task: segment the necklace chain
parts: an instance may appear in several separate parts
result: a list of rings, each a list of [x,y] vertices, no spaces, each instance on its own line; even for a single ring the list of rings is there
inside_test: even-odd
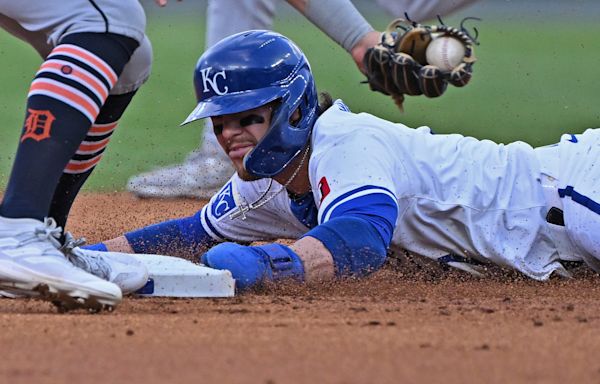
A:
[[[243,203],[233,212],[229,216],[230,219],[235,219],[240,218],[245,221],[246,217],[246,213],[252,210],[260,208],[269,202],[287,188],[295,179],[302,168],[305,162],[310,149],[310,143],[304,151],[300,163],[293,173],[281,187],[281,188],[267,196],[272,187],[273,179],[271,178],[265,192],[251,204]]]

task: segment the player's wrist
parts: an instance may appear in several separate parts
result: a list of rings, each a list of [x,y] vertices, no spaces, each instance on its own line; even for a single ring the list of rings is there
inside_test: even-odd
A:
[[[363,36],[350,50],[350,54],[355,62],[360,71],[364,74],[366,74],[366,68],[364,64],[364,58],[366,53],[369,48],[373,47],[381,41],[381,32],[375,31],[370,31]]]
[[[287,279],[293,279],[299,281],[304,281],[304,268],[300,257],[288,247],[282,244],[267,244],[259,246],[245,246],[234,243],[222,243],[212,248],[201,257],[201,262],[209,267],[222,270],[229,270],[236,281],[236,287],[240,290],[245,290],[267,281],[277,281]]]
[[[298,255],[289,247],[285,245],[276,243],[272,243],[259,246],[249,247],[254,250],[261,253],[266,264],[266,268],[269,280],[276,281],[289,278],[301,281],[303,281],[305,272],[302,261]]]

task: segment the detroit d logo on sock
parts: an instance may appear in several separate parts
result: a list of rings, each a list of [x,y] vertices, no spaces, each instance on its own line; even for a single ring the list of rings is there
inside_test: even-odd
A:
[[[45,139],[50,138],[52,125],[55,120],[55,116],[48,110],[40,110],[28,109],[28,114],[24,126],[24,131],[21,137],[20,142],[30,138],[38,142]]]

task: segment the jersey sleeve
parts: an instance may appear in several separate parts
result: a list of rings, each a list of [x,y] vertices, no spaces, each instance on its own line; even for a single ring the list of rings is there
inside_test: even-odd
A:
[[[294,215],[291,211],[289,198],[281,185],[269,179],[262,179],[254,181],[243,181],[235,174],[209,202],[201,211],[200,218],[203,227],[212,238],[217,241],[229,241],[242,242],[265,241],[283,238],[296,239],[306,232],[306,228]],[[253,206],[260,206],[256,209],[248,209]]]
[[[360,115],[348,114],[356,118],[357,129],[346,129],[346,134],[340,134],[325,126],[315,135],[316,148],[311,159],[310,170],[311,183],[318,187],[313,189],[315,200],[320,202],[318,218],[319,225],[337,217],[354,216],[365,219],[375,226],[377,230],[386,243],[390,242],[398,215],[398,205],[395,193],[395,184],[396,166],[392,150],[382,134],[375,134],[368,126],[360,128]],[[338,124],[344,124],[346,120],[342,118],[336,120]]]

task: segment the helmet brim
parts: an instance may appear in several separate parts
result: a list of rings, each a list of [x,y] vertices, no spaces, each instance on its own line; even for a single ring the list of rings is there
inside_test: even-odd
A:
[[[242,92],[235,94],[226,94],[225,97],[215,96],[198,103],[194,109],[184,121],[180,124],[181,126],[200,119],[211,117],[237,113],[260,107],[273,101],[281,98],[285,95],[287,91],[278,86],[274,86],[260,89]]]

